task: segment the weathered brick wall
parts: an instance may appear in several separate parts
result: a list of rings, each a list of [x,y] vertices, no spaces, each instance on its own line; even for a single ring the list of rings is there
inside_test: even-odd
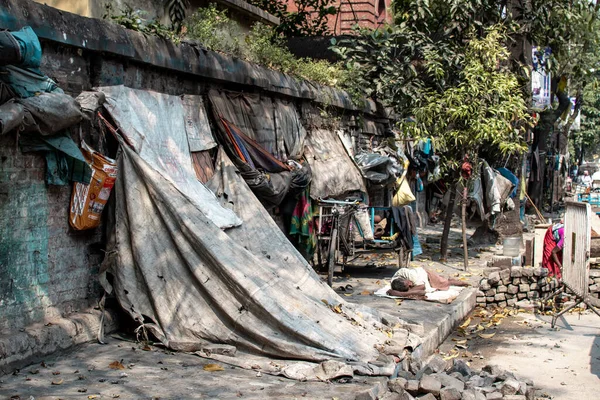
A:
[[[272,95],[295,99],[300,109],[314,110],[322,96],[333,107],[346,107],[346,96],[319,86],[302,84],[277,73],[264,71],[215,53],[207,52],[196,53],[184,45],[177,47],[161,40],[126,31],[120,27],[63,13],[58,17],[56,10],[23,0],[0,0],[0,18],[9,29],[18,29],[24,25],[32,25],[41,37],[43,50],[42,71],[54,79],[63,90],[73,96],[97,86],[123,84],[130,87],[158,91],[174,95],[189,94],[205,95],[210,86],[243,91],[264,91]],[[41,154],[22,154],[16,145],[15,133],[0,138],[0,337],[34,322],[84,309],[97,301],[101,292],[96,275],[103,256],[104,242],[104,227],[82,232],[72,230],[67,221],[72,186],[50,187],[45,184],[45,160]],[[88,122],[83,122],[83,135],[88,144],[110,156],[115,156],[102,146],[99,134]],[[362,114],[359,110],[350,107],[345,113]],[[78,137],[79,129],[73,129],[72,138]],[[377,109],[369,103],[367,110]],[[248,76],[244,71],[257,75]],[[340,117],[334,111],[332,117]],[[104,39],[94,42],[97,37]]]
[[[96,298],[99,291],[93,276],[97,273],[100,255],[91,245],[100,240],[101,230],[79,233],[70,230],[67,218],[71,187],[50,187],[45,184],[45,159],[39,154],[22,154],[16,147],[15,135],[0,137],[0,333],[5,333],[45,319],[85,308]]]

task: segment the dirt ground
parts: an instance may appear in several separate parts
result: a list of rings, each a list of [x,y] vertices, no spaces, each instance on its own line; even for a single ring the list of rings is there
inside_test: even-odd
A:
[[[480,309],[476,309],[466,321],[468,326],[456,329],[439,348],[439,352],[446,358],[457,356],[468,361],[472,368],[479,369],[488,364],[495,364],[516,374],[520,378],[533,380],[538,390],[538,397],[565,400],[590,400],[599,398],[600,386],[600,318],[590,312],[568,314],[558,320],[555,328],[551,328],[551,316],[523,312],[500,318],[501,313],[484,315]],[[477,332],[479,326],[485,328]],[[496,320],[499,325],[493,325]]]

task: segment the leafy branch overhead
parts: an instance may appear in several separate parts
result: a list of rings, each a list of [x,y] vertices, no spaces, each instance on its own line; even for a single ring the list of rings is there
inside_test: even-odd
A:
[[[474,160],[480,148],[497,149],[498,153],[503,155],[525,152],[526,148],[522,138],[529,121],[527,105],[519,90],[519,83],[515,74],[506,66],[510,54],[504,44],[508,38],[500,28],[495,27],[487,30],[484,37],[470,40],[465,52],[464,67],[457,76],[458,84],[442,92],[427,90],[417,106],[413,109],[414,121],[401,124],[405,132],[415,137],[435,137],[436,146],[443,158],[443,164],[450,170],[458,169],[460,160],[466,155]]]

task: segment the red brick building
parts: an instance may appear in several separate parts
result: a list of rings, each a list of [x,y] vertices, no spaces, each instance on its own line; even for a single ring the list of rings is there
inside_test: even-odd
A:
[[[330,30],[333,35],[337,35],[350,33],[353,26],[357,24],[362,27],[375,29],[384,24],[391,22],[392,18],[391,11],[391,0],[333,0],[331,4],[339,10],[337,14],[329,17],[328,25]],[[288,0],[288,11],[292,12],[297,10],[294,0]]]

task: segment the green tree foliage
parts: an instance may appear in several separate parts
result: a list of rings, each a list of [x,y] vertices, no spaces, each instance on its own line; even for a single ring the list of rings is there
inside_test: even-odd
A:
[[[577,160],[582,160],[598,154],[600,151],[600,79],[594,78],[585,88],[583,92],[583,101],[581,111],[581,129],[575,132],[571,142],[572,146],[571,153],[572,157]]]
[[[471,37],[484,34],[486,28],[496,24],[501,20],[502,12],[496,1],[490,0],[399,0],[392,3],[396,23],[383,27],[375,31],[357,28],[354,36],[339,42],[332,41],[332,50],[338,54],[354,79],[348,85],[350,90],[365,90],[366,94],[379,100],[385,104],[393,107],[398,115],[406,117],[412,115],[412,109],[427,92],[435,91],[439,93],[456,84],[464,62],[465,45]]]
[[[248,2],[266,11],[280,19],[280,25],[276,27],[276,32],[287,37],[300,36],[321,36],[330,34],[327,24],[328,18],[337,14],[338,10],[333,4],[333,0],[294,0],[294,4],[297,11],[288,11],[288,2],[285,0],[249,0]]]
[[[324,60],[298,59],[287,49],[283,42],[283,38],[272,27],[256,22],[248,34],[244,33],[241,27],[234,21],[228,18],[227,11],[217,9],[216,5],[211,4],[207,7],[199,9],[185,21],[185,30],[187,38],[198,42],[208,49],[223,52],[246,60],[296,77],[331,86],[340,87],[348,78],[348,72],[339,65],[328,62]]]
[[[507,66],[510,53],[504,45],[507,39],[501,28],[489,28],[484,37],[470,40],[465,52],[464,67],[457,76],[458,84],[440,93],[432,90],[427,90],[417,106],[413,109],[414,121],[401,123],[402,128],[413,137],[433,137],[437,148],[442,158],[441,163],[447,170],[456,171],[459,167],[459,161],[466,156],[472,160],[476,160],[479,149],[483,147],[502,155],[525,152],[526,148],[522,138],[528,121],[527,106],[520,92],[517,76]]]

